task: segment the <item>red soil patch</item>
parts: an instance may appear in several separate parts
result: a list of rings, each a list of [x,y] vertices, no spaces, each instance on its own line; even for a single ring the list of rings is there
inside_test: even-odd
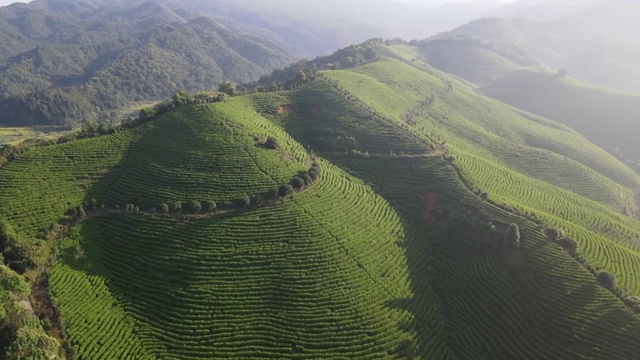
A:
[[[425,222],[430,226],[436,223],[437,220],[435,212],[440,194],[430,191],[425,194],[423,201],[423,214]]]
[[[280,114],[284,114],[286,112],[293,112],[294,110],[292,106],[293,105],[288,105],[283,105],[279,107],[279,112]]]

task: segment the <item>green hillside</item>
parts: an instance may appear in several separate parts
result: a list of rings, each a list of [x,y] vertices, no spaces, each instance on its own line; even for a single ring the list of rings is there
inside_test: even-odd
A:
[[[135,127],[108,135],[28,150],[0,168],[0,225],[4,266],[0,268],[0,306],[9,314],[2,325],[3,355],[20,358],[149,359],[265,358],[460,359],[631,359],[638,353],[640,286],[640,228],[634,196],[640,188],[640,176],[566,126],[508,106],[477,93],[471,86],[416,59],[411,47],[378,45],[375,57],[370,45],[346,50],[368,52],[353,69],[317,71],[310,69],[287,84],[288,90],[251,92],[213,104],[183,105]]]
[[[571,127],[586,136],[588,140],[615,154],[624,159],[635,168],[640,168],[640,150],[636,135],[640,130],[640,126],[634,118],[634,114],[640,113],[640,96],[608,91],[586,84],[569,77],[562,77],[545,71],[519,70],[511,73],[492,84],[483,88],[482,93],[522,109],[560,122]]]
[[[522,66],[488,49],[482,47],[465,44],[459,44],[455,42],[441,42],[433,41],[425,44],[420,50],[429,64],[443,71],[457,76],[476,84],[488,84],[502,77],[511,71],[521,67]]]

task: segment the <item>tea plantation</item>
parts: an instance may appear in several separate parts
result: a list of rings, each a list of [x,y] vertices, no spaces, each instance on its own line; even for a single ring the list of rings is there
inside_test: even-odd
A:
[[[32,283],[32,296],[23,296],[42,320],[38,328],[59,341],[58,356],[82,359],[338,359],[634,359],[640,351],[640,229],[634,195],[640,190],[640,176],[569,128],[483,97],[463,82],[440,71],[396,56],[383,57],[355,69],[323,71],[317,78],[283,90],[227,97],[223,103],[183,105],[143,124],[108,135],[28,150],[0,168],[0,210],[5,262]],[[408,49],[387,48],[386,55]]]

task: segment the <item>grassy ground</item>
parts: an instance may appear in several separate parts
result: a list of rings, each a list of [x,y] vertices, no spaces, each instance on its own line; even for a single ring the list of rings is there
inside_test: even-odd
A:
[[[59,137],[65,134],[68,131],[61,131],[45,132],[25,127],[0,127],[0,144],[16,144],[26,139],[37,138],[46,138],[51,139]]]

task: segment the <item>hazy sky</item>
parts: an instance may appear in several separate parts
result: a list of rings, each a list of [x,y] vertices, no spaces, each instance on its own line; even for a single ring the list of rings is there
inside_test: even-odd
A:
[[[29,2],[27,1],[23,1],[7,0],[0,0],[0,6],[4,6],[12,3],[19,2]]]
[[[408,3],[424,5],[427,5],[448,2],[469,2],[474,0],[397,0],[395,1],[400,1]],[[0,6],[4,6],[15,2],[28,2],[30,1],[0,0]],[[509,2],[518,1],[516,0],[498,0],[496,1],[505,2]]]

